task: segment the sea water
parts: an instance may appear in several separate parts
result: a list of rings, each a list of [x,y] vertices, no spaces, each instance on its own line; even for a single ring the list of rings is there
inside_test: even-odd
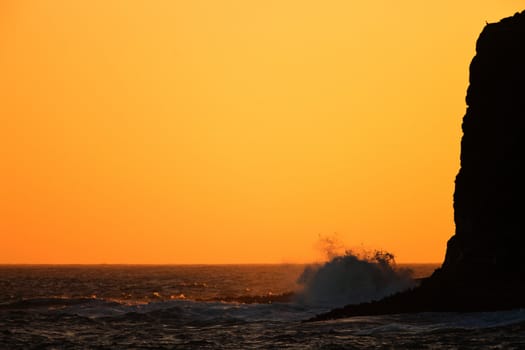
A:
[[[321,287],[305,285],[304,278],[313,271],[311,266],[288,265],[190,265],[143,266],[121,265],[62,266],[41,265],[37,266],[0,266],[0,348],[5,349],[278,349],[478,349],[525,349],[525,310],[515,310],[479,313],[427,313],[350,318],[323,322],[302,322],[315,315],[341,305],[345,300],[335,297],[333,304],[313,301],[305,296],[305,290],[316,290],[318,294]],[[379,283],[365,275],[352,272],[351,277],[341,278],[347,286],[347,278],[354,278],[351,287],[367,291]],[[411,265],[400,268],[412,268],[414,279],[429,276],[437,265]],[[331,285],[329,292],[333,293],[338,287]],[[341,290],[345,295],[349,293],[343,285]],[[389,281],[397,286],[402,286],[398,281]],[[386,285],[385,293],[392,291]]]

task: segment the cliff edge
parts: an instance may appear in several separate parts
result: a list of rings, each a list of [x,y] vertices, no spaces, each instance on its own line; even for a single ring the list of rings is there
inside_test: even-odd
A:
[[[470,66],[470,82],[466,99],[468,108],[462,124],[463,134],[461,145],[461,167],[456,179],[454,198],[454,214],[456,233],[448,242],[446,257],[442,269],[443,276],[453,278],[478,278],[480,272],[484,276],[493,275],[524,279],[525,261],[522,256],[525,246],[525,68],[525,11],[496,23],[487,25],[477,41],[476,54]]]
[[[482,311],[525,307],[525,210],[525,11],[484,27],[476,45],[476,54],[470,66],[470,82],[466,96],[467,110],[462,123],[463,134],[461,145],[461,167],[455,181],[454,204],[455,235],[448,241],[446,256],[442,267],[437,270],[417,288],[396,294],[381,300],[363,304],[346,306],[318,316],[312,320],[319,320],[351,316],[411,312],[438,311]]]

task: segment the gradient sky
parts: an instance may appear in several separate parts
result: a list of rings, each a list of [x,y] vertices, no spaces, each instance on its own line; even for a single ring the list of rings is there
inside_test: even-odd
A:
[[[303,262],[317,259],[315,244],[319,236],[337,232],[347,245],[386,249],[394,253],[398,262],[442,262],[447,240],[454,232],[452,195],[459,164],[460,138],[469,63],[474,54],[475,42],[486,21],[493,22],[523,9],[523,1],[436,1],[406,0],[356,1],[260,0],[183,1],[37,0],[0,2],[0,263],[204,263]]]

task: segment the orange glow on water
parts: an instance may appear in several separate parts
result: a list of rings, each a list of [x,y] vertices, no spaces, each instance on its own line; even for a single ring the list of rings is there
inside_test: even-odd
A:
[[[56,1],[0,4],[0,236],[0,263],[203,263],[302,262],[316,259],[314,246],[319,234],[339,233],[349,245],[365,245],[395,252],[398,262],[441,262],[448,239],[454,231],[452,205],[453,182],[459,166],[459,146],[469,63],[474,53],[475,41],[486,21],[493,22],[521,10],[522,1],[370,1],[183,1]]]

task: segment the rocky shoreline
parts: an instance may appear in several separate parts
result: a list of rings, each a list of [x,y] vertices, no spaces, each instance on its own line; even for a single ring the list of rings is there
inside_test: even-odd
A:
[[[316,316],[306,321],[320,321],[357,316],[364,316],[426,312],[476,312],[485,311],[508,310],[525,307],[525,283],[518,281],[511,283],[507,281],[490,281],[495,285],[474,285],[466,283],[460,285],[456,284],[448,286],[435,285],[430,278],[417,287],[410,290],[398,293],[380,300],[354,305],[348,305]]]

